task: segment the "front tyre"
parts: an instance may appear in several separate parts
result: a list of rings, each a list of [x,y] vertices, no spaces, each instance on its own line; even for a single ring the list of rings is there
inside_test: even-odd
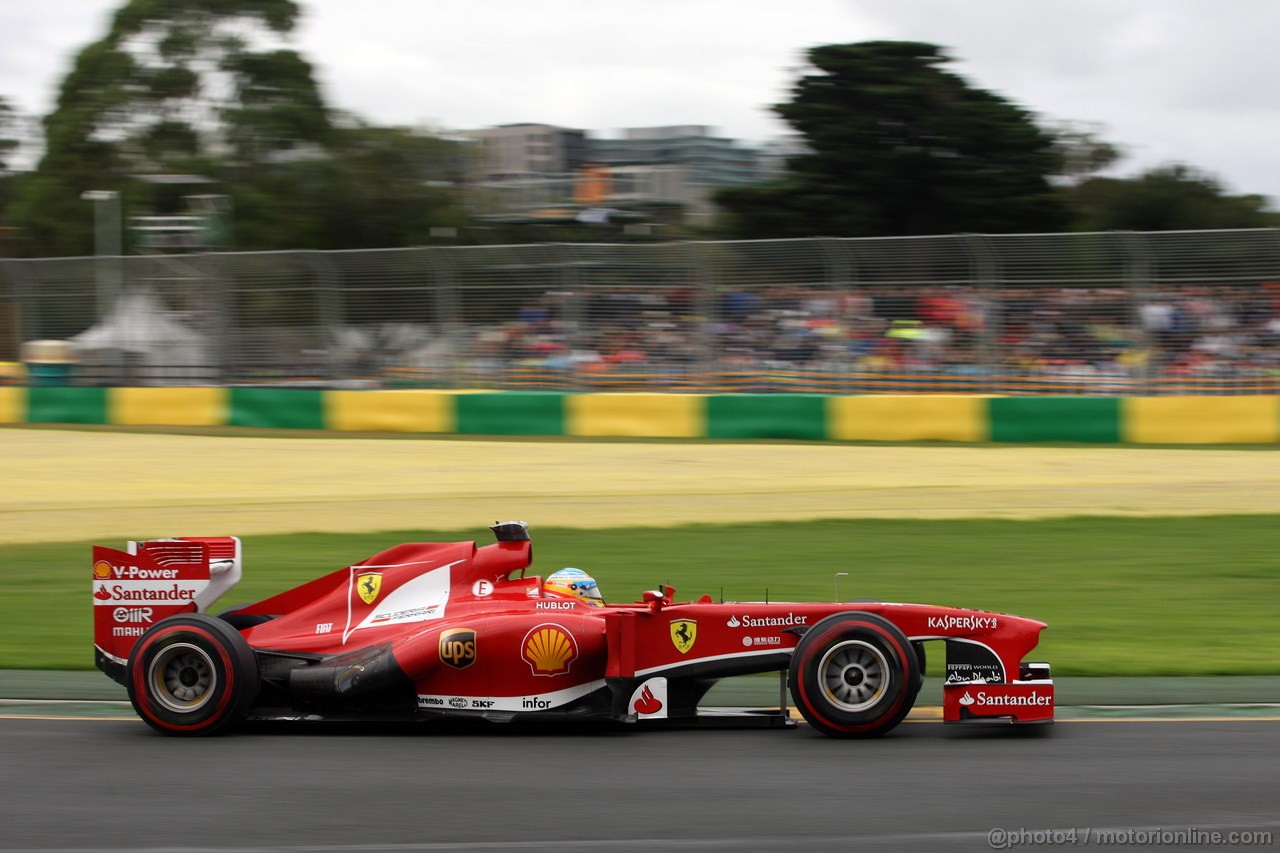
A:
[[[888,620],[870,613],[852,612],[833,615],[820,621],[807,632],[796,646],[788,677],[788,684],[792,697],[805,720],[816,729],[831,737],[877,737],[894,728],[906,715],[914,702],[921,676],[919,662],[906,636]]]
[[[258,692],[258,670],[255,655],[242,635],[223,620],[201,614],[185,614],[164,619],[154,625],[139,639],[128,662],[126,680],[129,696],[136,711],[148,725],[165,734],[194,736],[214,734],[246,716]]]

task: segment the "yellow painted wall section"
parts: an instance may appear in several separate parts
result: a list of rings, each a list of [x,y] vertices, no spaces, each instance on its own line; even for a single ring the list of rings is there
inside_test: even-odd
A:
[[[15,387],[0,387],[0,424],[13,424],[25,422],[26,418],[25,404],[26,396],[26,389]]]
[[[227,424],[229,391],[224,388],[200,387],[186,387],[162,388],[138,387],[109,389],[107,396],[107,417],[109,423],[121,425],[208,426],[221,426]]]
[[[900,441],[934,440],[964,442],[978,442],[990,440],[986,398],[970,396],[918,395],[891,396],[830,397],[827,403],[828,430],[830,438],[837,440]]]
[[[366,431],[448,433],[455,431],[456,422],[453,392],[417,389],[378,391],[330,391],[325,394],[326,422],[329,429],[344,431]]]
[[[691,438],[705,435],[706,409],[705,398],[701,395],[627,393],[566,395],[566,434],[580,436],[670,437]]]
[[[1174,397],[1126,398],[1121,400],[1122,441],[1134,443],[1280,443],[1280,401],[1274,396],[1178,396]]]

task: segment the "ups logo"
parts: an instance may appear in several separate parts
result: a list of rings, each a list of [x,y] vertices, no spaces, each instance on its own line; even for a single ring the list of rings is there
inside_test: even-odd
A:
[[[474,663],[477,656],[476,632],[471,629],[461,628],[447,630],[441,633],[439,641],[439,652],[441,661],[452,668],[463,669]]]

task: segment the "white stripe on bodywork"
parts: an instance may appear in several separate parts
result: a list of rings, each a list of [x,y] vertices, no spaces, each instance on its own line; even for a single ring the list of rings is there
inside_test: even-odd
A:
[[[418,700],[428,699],[437,700],[442,704],[423,706],[419,701],[419,709],[453,710],[449,700],[462,699],[468,704],[462,710],[492,710],[510,712],[545,710],[560,707],[605,687],[605,680],[600,679],[583,684],[555,691],[517,696],[472,696],[456,694],[418,694]],[[524,704],[527,699],[550,703],[542,708],[531,708]],[[474,708],[473,703],[493,703],[484,708]]]
[[[118,657],[107,652],[99,646],[95,644],[95,649],[104,657],[118,664],[123,665],[127,665],[127,659]]]
[[[393,568],[397,566],[373,566],[359,565],[350,567],[347,603],[347,620],[342,639],[344,645],[354,631],[374,625],[382,626],[439,619],[444,616],[450,592],[450,571],[452,567],[464,561],[460,559],[417,576],[395,589],[377,603],[376,608],[358,625],[352,626],[352,610],[356,579],[360,572],[378,568]],[[379,618],[394,613],[406,613],[410,615],[393,618]],[[418,561],[399,565],[413,565],[429,561]]]

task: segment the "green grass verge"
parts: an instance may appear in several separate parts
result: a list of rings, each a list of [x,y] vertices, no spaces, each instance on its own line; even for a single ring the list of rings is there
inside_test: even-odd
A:
[[[1041,521],[991,521],[852,520],[597,530],[533,529],[536,574],[574,565],[591,571],[613,600],[636,600],[642,590],[665,582],[676,586],[681,599],[705,594],[736,600],[831,600],[838,571],[843,598],[872,598],[984,608],[1030,616],[1049,623],[1036,657],[1051,661],[1058,675],[1280,675],[1280,620],[1276,616],[1280,519],[1273,516],[1225,516],[1202,518],[1081,518]],[[0,669],[83,669],[92,667],[89,542],[0,547]],[[346,535],[319,533],[245,538],[246,578],[219,606],[256,600],[405,541],[490,540],[487,529],[459,531],[426,530]]]

